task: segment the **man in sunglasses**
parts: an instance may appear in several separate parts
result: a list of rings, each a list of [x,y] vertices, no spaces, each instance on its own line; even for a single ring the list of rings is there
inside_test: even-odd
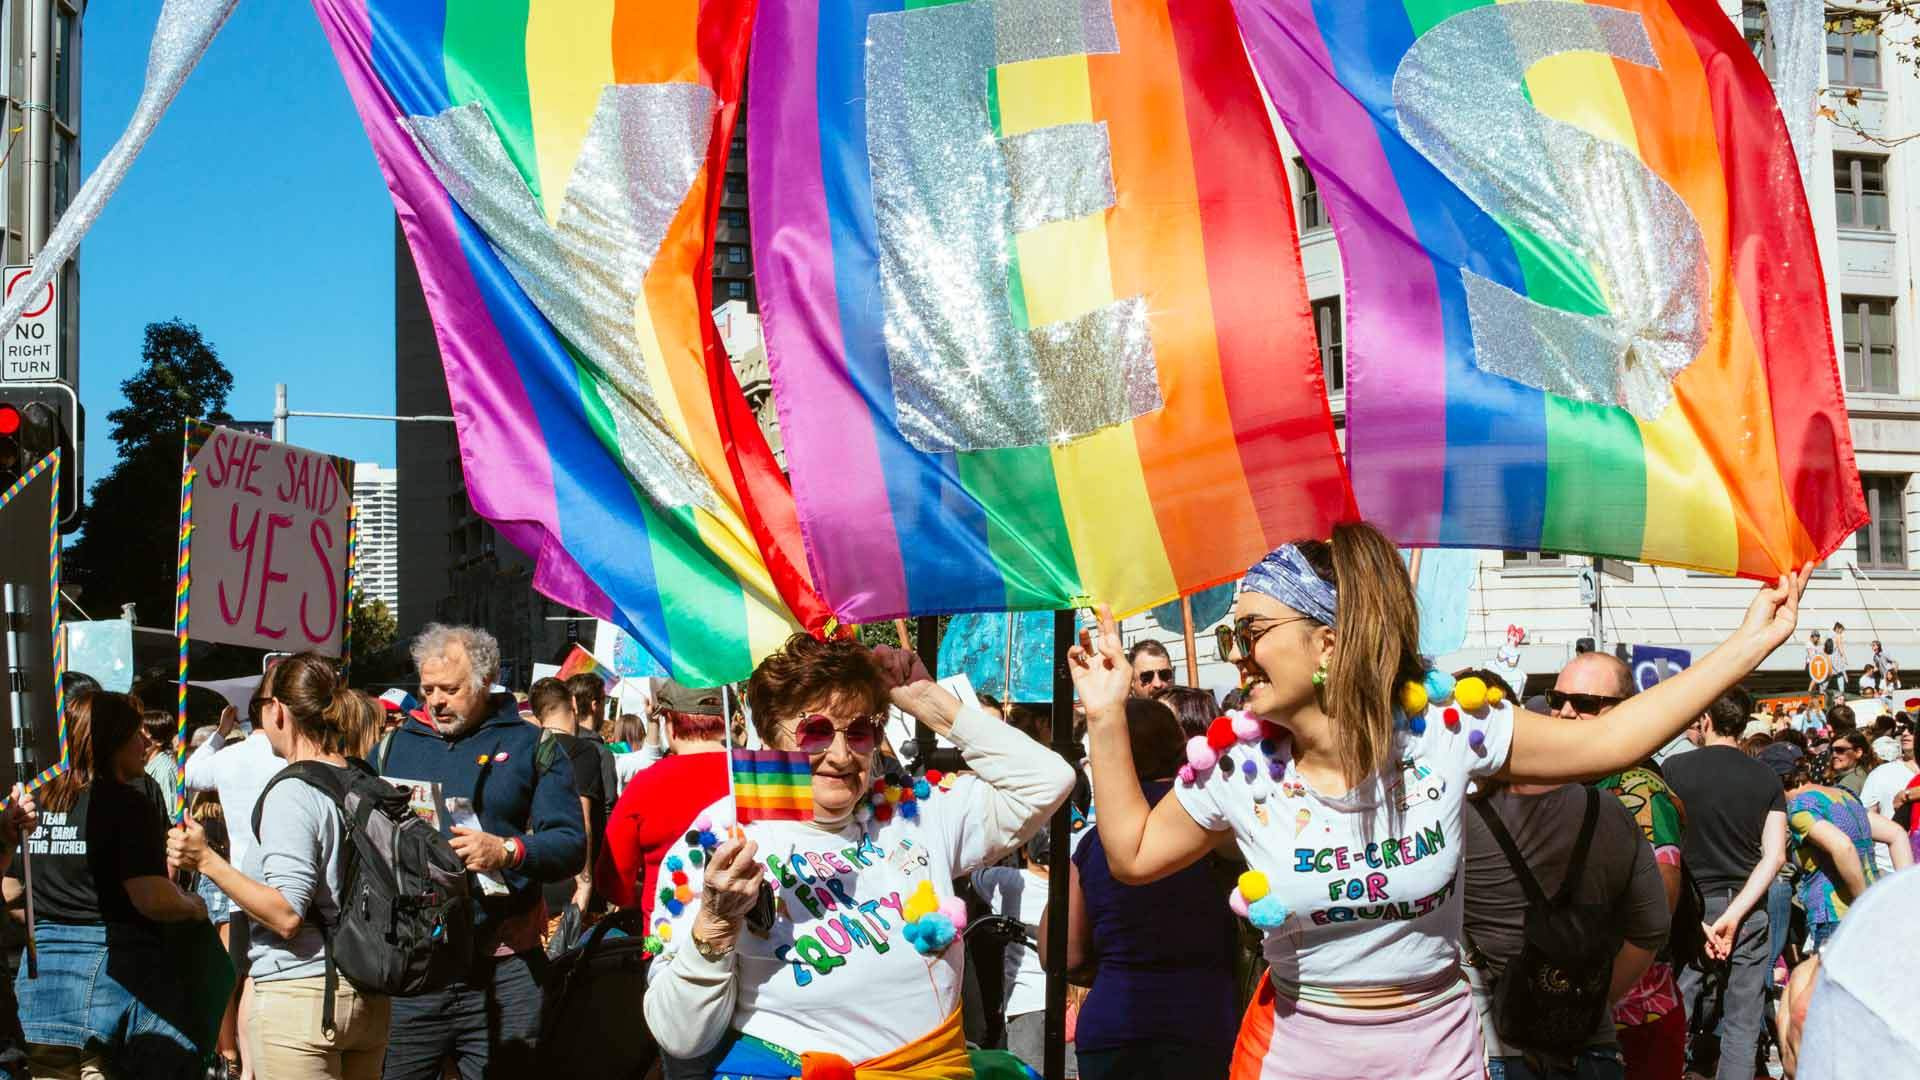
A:
[[[1174,670],[1168,651],[1160,641],[1151,638],[1138,641],[1127,652],[1135,674],[1135,680],[1131,690],[1133,696],[1157,700],[1175,685]]]
[[[1664,947],[1638,981],[1614,1005],[1614,1023],[1629,1075],[1678,1076],[1684,1063],[1687,1027],[1671,957]],[[1669,916],[1675,910],[1682,890],[1682,824],[1678,805],[1660,773],[1648,763],[1599,779],[1594,786],[1615,796],[1628,809],[1654,853],[1655,866],[1663,886]],[[1608,652],[1580,653],[1563,669],[1546,697],[1553,714],[1569,720],[1599,718],[1633,695],[1636,689],[1629,665]],[[1659,752],[1670,756],[1676,744],[1691,749],[1684,737]],[[1686,917],[1698,918],[1697,908]]]

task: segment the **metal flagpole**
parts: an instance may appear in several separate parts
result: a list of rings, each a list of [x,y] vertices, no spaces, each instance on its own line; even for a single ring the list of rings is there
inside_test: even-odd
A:
[[[1070,864],[1072,796],[1054,813],[1050,827],[1047,911],[1049,932],[1043,964],[1046,973],[1044,1075],[1047,1080],[1065,1080],[1066,949]],[[1071,609],[1054,612],[1052,744],[1070,763],[1077,763],[1080,748],[1074,737],[1072,680],[1067,657],[1074,638],[1075,622]]]

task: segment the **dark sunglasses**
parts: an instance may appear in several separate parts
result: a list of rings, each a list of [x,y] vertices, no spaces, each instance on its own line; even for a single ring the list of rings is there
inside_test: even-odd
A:
[[[1619,704],[1624,698],[1606,695],[1573,693],[1567,693],[1555,690],[1549,690],[1544,694],[1550,709],[1557,711],[1571,703],[1575,711],[1582,714],[1597,714],[1610,707]]]
[[[847,723],[845,727],[837,727],[831,717],[821,714],[811,714],[798,720],[794,729],[795,742],[800,750],[808,754],[822,754],[830,749],[837,735],[844,735],[848,750],[855,755],[871,753],[879,743],[880,725],[871,717],[858,717]]]
[[[1144,670],[1137,672],[1137,680],[1143,685],[1150,685],[1156,682],[1163,682],[1171,686],[1174,682],[1173,673],[1170,668],[1166,670]]]

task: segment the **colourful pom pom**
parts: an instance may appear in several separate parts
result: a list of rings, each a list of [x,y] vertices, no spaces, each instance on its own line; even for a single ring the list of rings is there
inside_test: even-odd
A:
[[[886,785],[885,777],[877,777],[873,780],[872,789],[873,793],[878,794],[884,792]]]
[[[1197,775],[1192,764],[1182,764],[1177,771],[1177,778],[1184,785],[1190,786],[1196,782]]]
[[[886,796],[890,802],[901,802],[903,790],[898,784],[888,784],[885,789]]]
[[[1470,712],[1476,712],[1485,707],[1487,701],[1488,687],[1485,681],[1476,676],[1469,676],[1459,680],[1453,689],[1454,697],[1460,707]]]
[[[1265,874],[1257,870],[1248,870],[1240,875],[1237,882],[1237,889],[1249,903],[1258,902],[1270,893],[1270,884]]]
[[[690,846],[699,846],[702,830],[695,829],[686,833],[685,838],[685,842]]]
[[[663,903],[673,901],[675,896],[675,891],[673,887],[669,886],[663,886],[659,891],[659,898]]]
[[[1460,714],[1458,709],[1453,707],[1448,707],[1442,714],[1443,721],[1448,728],[1457,728],[1460,723]]]
[[[903,819],[910,821],[917,821],[918,809],[919,804],[915,801],[909,801],[902,804],[900,808],[900,813]]]
[[[1498,707],[1504,701],[1505,693],[1499,686],[1489,686],[1487,692],[1487,705],[1494,707]]]
[[[1223,716],[1215,718],[1210,724],[1205,735],[1207,744],[1217,751],[1225,750],[1233,745],[1236,738],[1231,720]]]
[[[663,901],[664,906],[673,917],[678,917],[684,913],[684,903],[676,898],[670,897]]]
[[[1402,711],[1410,717],[1424,712],[1427,707],[1429,698],[1427,689],[1422,683],[1409,681],[1402,688],[1400,699]]]
[[[1270,760],[1268,764],[1268,772],[1271,779],[1278,782],[1284,775],[1284,764],[1278,760]]]
[[[920,940],[928,928],[919,922],[915,921],[906,923],[903,928],[903,933],[907,940],[918,948]]]
[[[706,812],[702,812],[692,821],[692,828],[698,831],[710,831],[713,827],[713,822],[710,814]]]
[[[1262,724],[1255,716],[1243,711],[1238,711],[1230,715],[1231,727],[1239,742],[1257,742],[1263,737]]]
[[[937,785],[941,783],[944,774],[939,770],[929,769],[924,775],[924,779],[928,784]]]
[[[705,860],[705,852],[699,849],[689,850],[687,857],[692,866],[698,867],[702,866]]]
[[[893,818],[893,809],[891,805],[882,803],[874,807],[873,812],[874,818],[884,824]]]
[[[1484,732],[1478,728],[1469,731],[1467,738],[1470,747],[1477,752],[1484,752],[1486,737]]]
[[[1455,680],[1450,674],[1437,670],[1432,670],[1426,673],[1424,684],[1430,704],[1446,704],[1455,692]]]
[[[1409,728],[1412,733],[1417,736],[1423,734],[1427,726],[1427,724],[1424,714],[1415,714],[1409,718],[1408,723]]]
[[[954,927],[956,931],[964,931],[969,921],[966,902],[957,897],[949,897],[939,904],[938,913],[946,918]]]
[[[688,884],[689,880],[688,875],[683,871],[673,871],[671,874],[671,880],[675,886],[683,886]]]
[[[1248,917],[1249,911],[1249,904],[1237,888],[1230,892],[1228,900],[1229,906],[1234,914],[1242,918]]]
[[[1278,928],[1286,921],[1290,911],[1277,895],[1269,895],[1249,905],[1248,919],[1258,928],[1264,931],[1270,931]]]
[[[1218,766],[1222,774],[1229,776],[1233,773],[1234,762],[1230,755],[1223,754],[1219,760]]]
[[[676,855],[669,855],[664,861],[665,868],[670,871],[678,871],[684,869],[684,864],[680,857]]]
[[[936,955],[944,951],[956,938],[956,927],[945,915],[935,912],[924,916],[914,924],[921,928],[918,937],[910,937],[917,951],[925,955]]]
[[[942,775],[940,782],[940,786],[943,791],[951,790],[956,782],[957,774],[951,773],[947,773]]]
[[[699,846],[705,849],[711,849],[718,846],[719,840],[716,834],[711,831],[702,831],[698,837]]]
[[[915,782],[912,789],[912,794],[919,799],[924,799],[930,797],[932,786],[928,781],[922,779]]]
[[[1188,762],[1196,772],[1204,772],[1212,768],[1218,760],[1218,753],[1203,736],[1196,735],[1188,740],[1186,747]]]
[[[1262,738],[1260,745],[1260,749],[1263,754],[1271,756],[1277,750],[1277,743],[1272,737]]]
[[[661,920],[656,923],[654,930],[654,935],[663,941],[671,940],[672,936],[672,924],[665,920]]]
[[[1259,774],[1258,764],[1250,758],[1242,762],[1241,770],[1246,780],[1251,781],[1255,779]]]
[[[683,904],[689,902],[692,898],[693,894],[690,886],[682,884],[676,887],[674,891],[674,899]]]
[[[643,949],[649,954],[657,955],[664,949],[664,942],[662,938],[656,935],[649,935],[642,940]]]

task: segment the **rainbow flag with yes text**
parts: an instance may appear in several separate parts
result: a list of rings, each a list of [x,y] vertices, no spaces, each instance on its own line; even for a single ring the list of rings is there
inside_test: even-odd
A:
[[[1226,0],[835,0],[763,0],[753,36],[748,154],[756,272],[776,401],[815,582],[843,621],[862,622],[912,613],[1063,608],[1097,599],[1131,611],[1234,577],[1280,542],[1321,535],[1353,511],[1325,397],[1297,254],[1285,170]]]
[[[533,584],[553,600],[619,623],[683,682],[705,686],[742,677],[797,626],[821,627],[829,616],[811,587],[789,492],[721,349],[710,317],[709,250],[721,171],[737,109],[752,0],[314,0],[388,182],[431,310],[449,383],[471,504],[511,542],[539,560]]]
[[[1765,578],[1830,553],[1867,519],[1838,377],[1818,252],[1792,149],[1765,76],[1717,0],[1609,0],[1603,3],[1459,0],[1233,0],[1253,62],[1318,181],[1339,242],[1346,279],[1348,452],[1360,508],[1404,544],[1589,552]]]

